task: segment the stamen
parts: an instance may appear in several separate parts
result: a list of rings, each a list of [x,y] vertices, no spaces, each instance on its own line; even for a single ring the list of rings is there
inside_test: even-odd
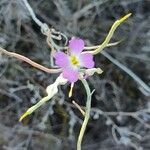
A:
[[[79,64],[79,62],[76,56],[71,56],[71,63],[76,66],[80,65]]]

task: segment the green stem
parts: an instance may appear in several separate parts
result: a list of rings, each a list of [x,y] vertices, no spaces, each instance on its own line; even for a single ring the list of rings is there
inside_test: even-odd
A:
[[[93,51],[87,51],[93,54],[94,55],[98,54],[99,53],[106,47],[107,47],[107,46],[109,43],[114,33],[118,26],[122,23],[128,18],[131,16],[131,13],[130,13],[126,15],[120,19],[116,21],[115,21],[110,30],[107,36],[104,41],[101,45],[98,45],[100,46]]]
[[[88,123],[88,121],[90,117],[91,103],[91,95],[92,95],[88,84],[86,80],[84,79],[82,80],[81,80],[86,90],[87,96],[86,109],[85,113],[85,117],[81,128],[80,131],[78,138],[77,146],[77,150],[81,150],[81,145],[84,134]]]

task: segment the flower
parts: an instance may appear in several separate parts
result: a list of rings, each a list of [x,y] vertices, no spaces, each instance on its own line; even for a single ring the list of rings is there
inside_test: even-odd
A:
[[[76,82],[78,80],[79,74],[81,68],[87,68],[89,69],[94,67],[93,55],[91,53],[87,52],[82,53],[82,52],[84,48],[84,41],[81,39],[74,38],[69,41],[69,52],[67,54],[63,52],[60,51],[55,53],[54,57],[55,59],[55,64],[61,68],[62,68],[62,76],[67,79],[72,83]]]

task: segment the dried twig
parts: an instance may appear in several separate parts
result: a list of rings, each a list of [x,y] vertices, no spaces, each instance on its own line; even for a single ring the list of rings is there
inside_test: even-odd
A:
[[[38,69],[48,73],[57,73],[61,72],[61,69],[51,69],[43,66],[35,62],[24,56],[13,52],[9,52],[6,50],[0,47],[0,53],[2,53],[8,55],[8,56],[16,58],[25,62],[31,65],[36,68],[38,68]]]

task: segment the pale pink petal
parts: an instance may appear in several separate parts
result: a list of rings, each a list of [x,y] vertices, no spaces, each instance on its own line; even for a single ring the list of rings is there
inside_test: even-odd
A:
[[[70,67],[69,68],[65,68],[62,73],[63,77],[67,79],[72,83],[77,81],[78,79],[78,70],[76,69],[74,69]]]
[[[64,68],[70,65],[69,58],[69,56],[63,52],[56,52],[54,56],[55,60],[55,64],[60,67]]]
[[[72,54],[78,54],[82,52],[84,48],[84,41],[81,39],[74,38],[70,40],[69,43],[69,47],[71,51]]]
[[[86,68],[90,68],[89,69],[94,67],[93,55],[89,53],[82,53],[80,56],[81,65]]]

